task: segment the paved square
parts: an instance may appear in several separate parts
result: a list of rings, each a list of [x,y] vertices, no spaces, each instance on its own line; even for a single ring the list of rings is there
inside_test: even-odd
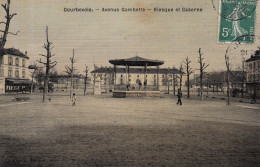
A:
[[[140,99],[118,99],[107,96],[78,96],[77,106],[72,106],[68,96],[52,96],[52,102],[42,103],[39,95],[34,95],[32,102],[20,103],[0,104],[0,113],[1,117],[0,124],[0,166],[116,166],[259,166],[259,160],[259,105],[253,105],[241,103],[232,103],[232,106],[226,106],[224,101],[210,101],[186,100],[184,97],[182,106],[177,106],[175,97]]]

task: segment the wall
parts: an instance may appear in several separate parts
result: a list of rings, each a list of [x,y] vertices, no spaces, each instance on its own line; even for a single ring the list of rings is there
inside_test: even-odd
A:
[[[0,94],[4,94],[5,92],[5,79],[2,77],[0,77]]]
[[[22,79],[26,79],[31,78],[28,76],[30,76],[28,68],[29,60],[29,59],[24,58],[17,56],[6,54],[8,55],[4,55],[2,61],[3,63],[1,65],[1,69],[5,70],[4,71],[4,76],[1,76],[7,78],[8,76],[8,70],[10,66],[12,69],[12,78],[18,78],[16,77],[15,76],[15,72],[17,68],[19,71],[19,78]],[[12,56],[13,60],[13,64],[11,65],[8,64],[8,57],[11,56]],[[20,59],[19,60],[19,66],[16,66],[15,61],[16,58]],[[22,66],[22,60],[25,60],[25,67]],[[25,78],[23,78],[22,72],[25,71],[26,75],[25,74]]]

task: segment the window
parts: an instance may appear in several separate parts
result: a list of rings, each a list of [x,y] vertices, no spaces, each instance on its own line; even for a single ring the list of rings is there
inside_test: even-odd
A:
[[[15,65],[18,66],[19,66],[19,59],[17,58],[15,58]]]
[[[249,70],[252,70],[252,63],[250,63],[249,66]]]
[[[26,75],[25,71],[22,71],[22,76],[24,79]]]
[[[129,79],[131,76],[131,74],[129,74]]]
[[[8,58],[8,65],[13,65],[13,59],[10,55]]]
[[[139,75],[137,75],[137,78],[139,78]]]
[[[164,78],[164,75],[162,75],[162,78]]]
[[[131,82],[131,79],[129,79],[129,82]]]
[[[25,67],[25,60],[23,58],[22,62],[22,66]]]
[[[0,72],[0,76],[3,77],[4,77],[4,69],[2,68]]]
[[[15,71],[15,77],[19,77],[19,70],[17,68]]]
[[[251,82],[252,78],[252,77],[251,73],[248,78],[248,81]]]
[[[8,77],[12,77],[12,68],[8,68]]]

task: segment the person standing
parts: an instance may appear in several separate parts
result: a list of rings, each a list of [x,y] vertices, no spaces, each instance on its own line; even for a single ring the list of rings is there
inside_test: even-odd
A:
[[[181,102],[182,94],[182,93],[180,89],[178,89],[178,94],[177,95],[178,99],[177,106],[178,104],[182,105],[182,100]]]
[[[255,104],[256,102],[256,93],[253,93],[252,97],[251,104]]]
[[[72,100],[72,106],[75,106],[76,104],[76,97],[75,93],[73,93]]]

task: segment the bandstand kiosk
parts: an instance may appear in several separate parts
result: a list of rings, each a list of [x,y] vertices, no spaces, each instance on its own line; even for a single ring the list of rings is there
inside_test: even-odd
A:
[[[164,61],[154,60],[147,59],[138,56],[130,58],[126,59],[123,59],[109,60],[110,63],[114,65],[114,86],[113,97],[123,98],[132,97],[160,97],[159,84],[159,66],[164,64]],[[142,67],[144,68],[143,72],[144,78],[143,85],[142,89],[134,90],[132,90],[129,84],[129,71],[130,67]],[[157,68],[157,80],[156,85],[147,85],[147,67],[151,67],[152,66]],[[116,79],[117,69],[118,66],[124,66],[126,70],[126,74],[127,78],[124,85],[124,89],[122,89],[122,85],[116,83]]]

